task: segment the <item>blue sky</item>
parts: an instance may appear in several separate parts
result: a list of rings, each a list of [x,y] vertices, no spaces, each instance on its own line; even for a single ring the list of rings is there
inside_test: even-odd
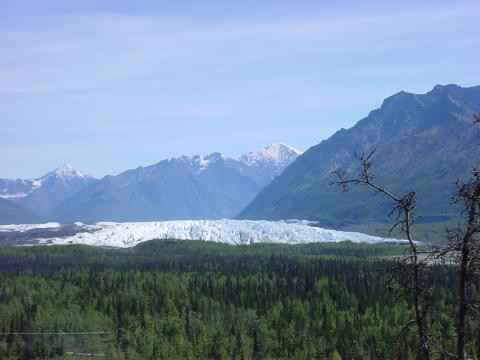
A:
[[[276,142],[284,142],[303,151],[326,138],[342,127],[349,127],[380,105],[384,98],[401,90],[421,93],[429,91],[435,84],[456,83],[463,86],[480,85],[480,29],[478,25],[480,1],[345,1],[341,2],[301,1],[83,1],[0,0],[0,178],[35,178],[64,163],[70,163],[79,169],[97,177],[156,162],[168,157],[218,151],[234,156]]]

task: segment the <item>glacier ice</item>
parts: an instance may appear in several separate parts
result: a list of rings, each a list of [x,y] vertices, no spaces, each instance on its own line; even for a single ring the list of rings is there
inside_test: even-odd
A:
[[[47,222],[49,223],[37,224],[20,224],[4,225],[0,225],[0,232],[22,232],[29,231],[35,229],[47,229],[60,228],[62,224],[55,222]]]
[[[367,235],[362,233],[338,231],[312,226],[311,222],[298,220],[282,221],[275,221],[233,220],[225,219],[223,220],[191,220],[144,222],[127,222],[123,223],[107,222],[101,222],[90,225],[75,223],[78,232],[71,236],[59,237],[54,232],[51,237],[33,239],[40,244],[82,244],[125,248],[132,247],[142,242],[155,239],[199,240],[221,242],[235,245],[259,243],[273,243],[300,244],[314,242],[337,242],[346,241],[370,243],[372,244],[390,242],[400,243],[405,240],[389,239]],[[0,231],[25,231],[29,229],[57,226],[57,224],[39,225],[12,225],[0,226]]]

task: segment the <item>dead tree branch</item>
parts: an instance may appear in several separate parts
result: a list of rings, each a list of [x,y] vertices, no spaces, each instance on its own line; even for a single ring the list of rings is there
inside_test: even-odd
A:
[[[376,150],[370,151],[372,152],[359,154],[355,153],[355,157],[360,164],[360,170],[356,178],[347,178],[345,169],[337,168],[331,173],[336,179],[330,184],[340,186],[345,193],[350,185],[358,185],[368,187],[374,191],[374,194],[380,194],[392,201],[393,207],[388,216],[395,215],[395,222],[388,232],[391,234],[393,230],[399,228],[405,235],[408,241],[410,250],[408,254],[398,261],[392,271],[401,278],[404,288],[412,299],[415,313],[415,322],[419,338],[419,349],[423,359],[431,359],[432,354],[424,299],[425,285],[423,281],[423,272],[427,265],[427,263],[419,259],[419,251],[416,242],[413,240],[411,231],[414,224],[414,212],[416,205],[416,193],[413,191],[401,196],[397,195],[386,189],[382,183],[377,182],[375,177],[371,173],[371,169],[373,164],[373,160]]]

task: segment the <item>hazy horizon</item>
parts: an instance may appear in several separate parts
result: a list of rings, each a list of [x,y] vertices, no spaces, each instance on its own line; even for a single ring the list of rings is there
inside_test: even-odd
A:
[[[95,177],[152,164],[169,157],[217,152],[235,156],[281,142],[303,151],[325,139],[342,127],[348,128],[381,104],[384,98],[402,90],[415,93],[429,92],[434,85],[454,83],[463,86],[480,85],[480,69],[477,63],[480,35],[476,20],[480,4],[473,1],[407,2],[388,4],[376,1],[328,4],[306,1],[291,3],[265,2],[244,2],[235,5],[212,1],[199,3],[186,2],[64,1],[32,1],[12,2],[0,0],[0,45],[2,52],[0,65],[0,178],[36,178],[66,162]]]

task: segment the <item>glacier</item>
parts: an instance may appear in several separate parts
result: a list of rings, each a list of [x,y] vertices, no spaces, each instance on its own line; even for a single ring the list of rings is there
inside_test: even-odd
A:
[[[84,244],[89,245],[122,248],[132,247],[142,242],[155,239],[167,239],[211,241],[237,245],[244,245],[260,243],[304,244],[314,242],[336,242],[349,241],[359,243],[379,244],[384,243],[403,243],[407,240],[402,240],[372,236],[356,232],[349,232],[326,229],[315,226],[312,222],[301,220],[267,221],[261,220],[236,220],[225,219],[221,220],[188,220],[145,222],[126,222],[122,223],[110,222],[99,222],[91,225],[76,223],[62,226],[74,227],[76,231],[73,235],[59,236],[58,228],[59,224],[54,223],[34,225],[10,225],[0,226],[0,233],[6,231],[20,232],[40,228],[46,229],[54,228],[50,235],[31,239],[37,244]]]
[[[0,225],[0,233],[3,232],[24,232],[36,229],[50,229],[59,228],[62,226],[60,223],[54,222],[47,222],[49,223],[37,224],[18,224],[4,225]]]

